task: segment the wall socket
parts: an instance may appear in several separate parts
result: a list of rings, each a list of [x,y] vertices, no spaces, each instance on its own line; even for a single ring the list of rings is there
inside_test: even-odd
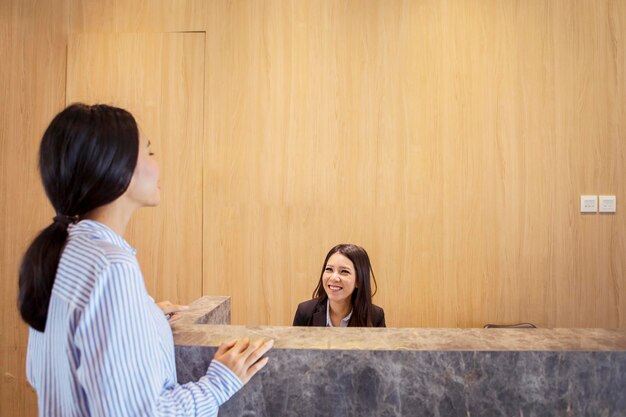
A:
[[[616,195],[580,195],[580,212],[583,213],[616,213]]]
[[[580,195],[580,213],[596,213],[598,210],[598,199],[597,195]]]
[[[599,198],[599,212],[604,213],[615,213],[616,211],[616,196],[612,195],[600,195]]]

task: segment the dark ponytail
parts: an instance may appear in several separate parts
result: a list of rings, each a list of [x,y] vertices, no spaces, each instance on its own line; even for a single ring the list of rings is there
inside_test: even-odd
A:
[[[52,223],[37,236],[25,252],[19,271],[19,287],[18,304],[22,319],[34,329],[44,331],[54,282],[59,262],[68,234],[68,226],[96,208],[112,202],[124,193],[129,185],[137,162],[139,143],[139,134],[135,119],[126,110],[104,105],[89,106],[82,104],[73,104],[66,108],[53,119],[43,136],[39,156],[39,169],[46,194],[57,214]]]

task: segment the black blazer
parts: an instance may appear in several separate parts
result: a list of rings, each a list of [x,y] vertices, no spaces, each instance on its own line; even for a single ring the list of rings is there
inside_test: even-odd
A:
[[[294,317],[293,326],[303,326],[326,327],[326,301],[320,302],[320,300],[316,298],[299,304]],[[372,319],[373,327],[386,327],[384,315],[384,311],[382,308],[372,304]]]

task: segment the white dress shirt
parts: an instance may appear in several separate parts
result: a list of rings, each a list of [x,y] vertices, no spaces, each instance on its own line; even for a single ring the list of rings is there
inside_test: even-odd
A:
[[[334,327],[330,316],[330,307],[329,300],[327,300],[327,307],[326,311],[327,323],[327,327]],[[352,309],[349,314],[342,319],[339,327],[348,327],[349,321],[352,315],[353,311]]]

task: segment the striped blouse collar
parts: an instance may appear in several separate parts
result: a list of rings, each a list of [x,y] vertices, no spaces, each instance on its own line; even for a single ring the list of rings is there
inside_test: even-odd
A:
[[[89,234],[93,237],[109,242],[127,251],[133,255],[136,255],[136,249],[131,246],[123,237],[119,235],[107,226],[97,221],[96,220],[86,220],[82,220],[76,224],[71,224],[68,228],[69,237],[72,237],[83,234]]]

